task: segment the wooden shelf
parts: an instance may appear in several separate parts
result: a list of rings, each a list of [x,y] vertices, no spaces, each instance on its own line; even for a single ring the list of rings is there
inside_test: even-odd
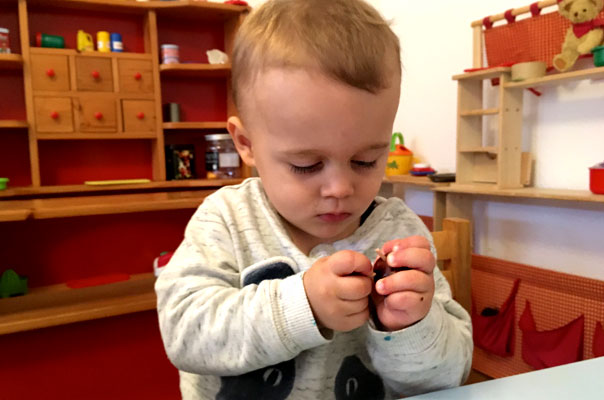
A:
[[[15,120],[0,120],[0,128],[28,128],[28,124],[27,121]]]
[[[132,275],[129,280],[110,284],[78,289],[72,289],[63,284],[31,289],[29,293],[23,296],[0,299],[0,334],[6,334],[114,316],[155,309],[156,305],[156,297],[154,291],[155,276],[151,273]]]
[[[225,21],[231,18],[237,17],[244,10],[249,11],[250,7],[244,6],[232,5],[214,2],[189,0],[178,0],[176,1],[155,1],[147,3],[151,8],[155,9],[159,17],[165,16],[178,18],[181,19],[185,18],[206,21]]]
[[[490,68],[466,73],[453,76],[452,80],[482,80],[496,78],[503,74],[512,72],[510,67],[498,67],[496,68]]]
[[[408,174],[410,175],[386,176],[382,182],[393,184],[400,183],[413,185],[420,186],[433,187],[437,187],[448,186],[450,183],[442,182],[433,182],[426,176],[415,176]]]
[[[604,79],[604,67],[599,67],[589,69],[548,75],[540,78],[529,79],[519,82],[511,82],[504,84],[504,88],[529,88],[550,85],[556,85],[568,82],[591,79]]]
[[[127,139],[156,139],[157,137],[156,132],[151,132],[129,133],[121,132],[119,133],[47,133],[41,133],[37,135],[37,140],[95,140],[93,139],[102,140],[109,140],[116,139],[114,140]]]
[[[4,69],[5,70],[14,70],[21,69],[23,64],[23,57],[19,54],[0,54],[0,70]]]
[[[33,187],[18,187],[10,188],[0,191],[0,199],[4,198],[8,200],[12,197],[20,197],[46,195],[81,194],[100,192],[125,191],[123,192],[142,190],[147,191],[186,188],[216,188],[228,185],[234,185],[243,182],[241,177],[236,179],[206,179],[184,180],[162,181],[133,184],[91,185],[65,185]]]
[[[488,109],[479,109],[460,112],[459,116],[463,117],[476,116],[490,115],[494,115],[499,113],[499,108],[492,108]]]
[[[25,220],[29,218],[32,212],[31,207],[31,203],[28,201],[11,201],[9,202],[0,202],[0,222],[13,221],[21,221]],[[0,193],[1,194],[6,190],[1,190]]]
[[[604,203],[604,195],[598,195],[594,194],[589,191],[575,190],[555,189],[533,188],[533,187],[513,189],[498,189],[491,185],[481,185],[475,184],[471,185],[453,184],[447,187],[441,187],[434,189],[440,192],[468,194],[492,196],[534,199],[544,199],[570,201],[600,203]]]
[[[466,146],[459,149],[459,152],[464,153],[488,153],[497,154],[498,150],[496,146],[491,146],[481,147],[483,146],[470,147]]]
[[[199,130],[222,129],[226,129],[227,123],[223,121],[216,121],[212,122],[173,122],[163,123],[163,129],[168,130]]]
[[[208,195],[214,192],[213,189],[192,191],[109,195],[63,198],[38,199],[32,200],[33,206],[32,218],[39,219],[100,215],[182,209],[193,209],[199,206]]]
[[[215,64],[193,63],[185,63],[183,64],[161,64],[159,68],[162,75],[165,76],[190,77],[205,77],[209,78],[220,77],[226,77],[230,76],[231,68],[231,64]]]

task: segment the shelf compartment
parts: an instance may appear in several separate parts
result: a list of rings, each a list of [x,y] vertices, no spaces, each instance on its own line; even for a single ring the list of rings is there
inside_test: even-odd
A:
[[[28,124],[27,121],[15,120],[0,120],[0,128],[28,128]]]
[[[464,111],[460,112],[460,116],[463,117],[481,116],[488,115],[494,115],[499,113],[499,108],[490,108],[488,109],[479,109]]]
[[[155,276],[151,273],[131,275],[129,280],[103,285],[71,290],[66,284],[61,284],[31,289],[29,293],[23,296],[0,299],[0,334],[6,334],[77,322],[102,318],[155,309],[156,305],[156,297],[154,291]]]
[[[492,196],[534,199],[542,199],[583,202],[600,203],[604,204],[604,195],[598,195],[585,190],[576,190],[556,189],[536,188],[532,187],[512,189],[499,189],[492,185],[484,184],[459,184],[455,183],[447,187],[439,187],[434,190],[441,192]]]
[[[33,219],[42,219],[99,215],[107,215],[154,211],[184,209],[193,209],[199,206],[208,195],[214,192],[213,188],[191,191],[125,194],[98,196],[41,199],[31,200],[33,205],[32,215]]]
[[[226,129],[227,125],[227,122],[219,121],[214,121],[212,122],[175,122],[163,123],[163,129],[168,130],[203,130],[222,129]]]
[[[217,77],[226,77],[230,76],[231,70],[231,64],[216,64],[194,63],[185,63],[181,64],[160,64],[160,71],[163,76],[197,77],[204,77],[208,78]]]
[[[451,78],[454,80],[483,80],[495,78],[499,77],[504,74],[508,74],[512,72],[510,67],[497,67],[495,68],[490,68],[482,70],[455,75]]]
[[[0,54],[0,70],[17,70],[22,68],[23,64],[23,57],[19,54]]]
[[[529,79],[519,82],[515,82],[505,83],[503,87],[506,88],[528,88],[551,85],[556,85],[568,82],[591,79],[604,79],[604,67],[599,67],[597,68],[592,68],[584,70],[574,71],[549,75],[539,78]]]

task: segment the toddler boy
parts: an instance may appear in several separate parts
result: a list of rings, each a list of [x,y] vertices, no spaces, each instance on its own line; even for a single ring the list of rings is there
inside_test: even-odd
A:
[[[377,11],[361,0],[269,0],[245,19],[236,38],[232,66],[234,99],[241,116],[228,119],[228,129],[243,161],[257,169],[259,178],[250,178],[239,185],[222,188],[205,200],[188,223],[184,240],[156,284],[160,325],[168,357],[180,371],[182,397],[188,399],[390,399],[462,384],[470,370],[472,351],[471,326],[467,312],[451,298],[450,287],[436,266],[429,232],[418,218],[400,199],[376,197],[383,177],[394,120],[399,103],[401,71],[398,39]],[[377,247],[386,253],[389,266],[411,268],[373,282],[372,262]]]

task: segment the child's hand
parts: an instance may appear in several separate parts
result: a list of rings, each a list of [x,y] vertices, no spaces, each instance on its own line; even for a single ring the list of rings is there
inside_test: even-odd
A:
[[[304,275],[303,282],[308,299],[315,318],[319,326],[338,331],[350,331],[364,324],[369,319],[369,299],[373,286],[371,261],[361,253],[347,250],[337,252],[330,256],[318,259]]]
[[[425,317],[429,311],[434,293],[434,282],[432,273],[435,265],[435,259],[430,250],[429,240],[421,236],[414,236],[403,239],[391,240],[382,246],[382,252],[387,255],[387,264],[393,268],[408,267],[412,269],[398,272],[377,281],[375,286],[376,290],[371,296],[376,306],[378,317],[384,329],[388,331],[399,330],[411,325]]]

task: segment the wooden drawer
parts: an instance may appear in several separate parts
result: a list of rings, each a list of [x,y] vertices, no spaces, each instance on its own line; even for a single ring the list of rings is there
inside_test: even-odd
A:
[[[114,94],[98,94],[81,95],[77,98],[74,98],[74,107],[77,118],[76,126],[80,132],[117,132],[118,111]]]
[[[51,133],[62,132],[74,132],[73,123],[72,102],[71,98],[43,97],[34,97],[35,119],[35,124],[37,132],[47,132]]]
[[[156,130],[156,123],[155,102],[151,100],[122,100],[122,111],[124,123],[124,130],[127,132],[147,132]]]
[[[75,56],[76,80],[76,90],[83,91],[113,92],[114,88],[113,81],[112,62],[110,58],[93,57],[85,56]]]
[[[69,67],[68,57],[64,55],[51,55],[31,54],[31,61],[32,85],[33,90],[46,91],[70,91]]]
[[[120,92],[125,93],[141,93],[150,94],[154,91],[152,62],[148,60],[140,60],[118,59],[118,67]]]

